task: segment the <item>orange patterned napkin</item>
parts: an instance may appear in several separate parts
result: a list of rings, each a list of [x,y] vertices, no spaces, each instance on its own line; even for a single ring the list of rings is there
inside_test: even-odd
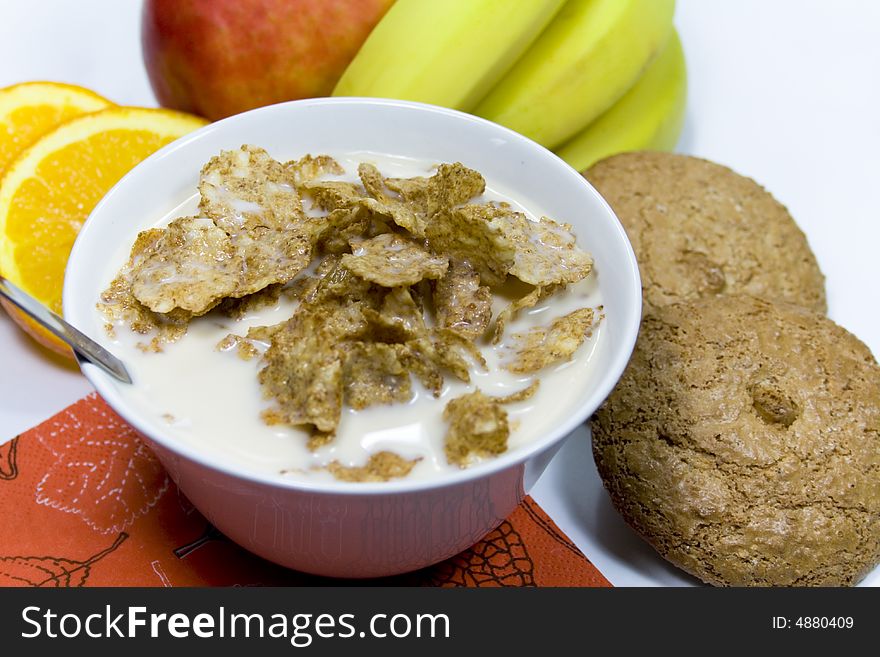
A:
[[[318,585],[347,583],[295,572],[272,564],[241,549],[214,529],[179,491],[135,431],[93,393],[33,429],[0,446],[0,515],[9,519],[0,538],[0,586],[155,586]],[[531,498],[527,498],[503,524],[470,549],[442,563],[414,573],[368,582],[383,585],[478,586],[611,586],[601,574]]]

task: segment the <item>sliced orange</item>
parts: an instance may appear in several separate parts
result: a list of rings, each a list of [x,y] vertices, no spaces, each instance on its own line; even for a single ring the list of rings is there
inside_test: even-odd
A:
[[[0,183],[0,273],[57,313],[61,313],[61,296],[65,266],[71,247],[82,224],[96,204],[121,177],[144,158],[168,143],[206,123],[203,119],[169,110],[113,107],[108,109],[74,118],[42,136],[11,163]],[[67,350],[53,337],[39,328],[39,341],[62,353]]]
[[[0,175],[19,153],[32,144],[38,138],[61,123],[80,115],[101,110],[110,107],[112,103],[90,90],[76,86],[53,82],[26,82],[0,89]]]
[[[12,163],[19,154],[44,134],[66,121],[81,115],[111,107],[112,103],[90,90],[77,86],[53,82],[34,81],[21,83],[0,89],[0,179],[6,167]],[[65,348],[46,332],[4,301],[0,302],[10,313],[11,317],[43,344],[57,351]]]

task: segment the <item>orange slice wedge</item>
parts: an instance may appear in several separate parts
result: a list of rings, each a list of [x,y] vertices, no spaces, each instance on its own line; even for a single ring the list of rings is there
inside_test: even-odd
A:
[[[42,136],[11,163],[0,181],[0,273],[57,313],[61,313],[61,296],[65,266],[72,245],[81,226],[95,205],[122,176],[147,156],[179,137],[204,125],[204,119],[168,110],[137,108],[113,107],[108,109],[74,118]],[[70,353],[59,341],[29,321],[22,322],[22,317],[16,310],[12,316],[43,344],[61,353]]]
[[[27,82],[0,89],[0,175],[22,150],[29,146],[38,138],[61,123],[80,115],[101,110],[111,106],[111,102],[85,88],[54,82]]]

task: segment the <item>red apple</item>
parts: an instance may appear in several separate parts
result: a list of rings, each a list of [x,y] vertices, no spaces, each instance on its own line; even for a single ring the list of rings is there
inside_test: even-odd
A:
[[[329,95],[341,75],[364,41],[395,0],[146,0],[143,9],[142,36],[145,63],[154,92],[163,106],[198,114],[214,120],[256,107],[294,99]]]

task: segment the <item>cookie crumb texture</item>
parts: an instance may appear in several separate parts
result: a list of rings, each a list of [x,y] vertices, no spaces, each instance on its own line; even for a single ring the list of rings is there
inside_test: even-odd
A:
[[[655,309],[645,316],[635,353],[617,388],[592,420],[594,458],[615,506],[631,526],[671,562],[710,584],[737,586],[832,586],[856,584],[880,561],[880,369],[865,344],[828,319],[792,305],[770,303],[750,297],[724,296]]]
[[[646,308],[724,294],[745,294],[797,304],[822,313],[826,312],[824,277],[804,235],[783,205],[757,183],[721,165],[690,156],[653,152],[633,152],[613,156],[595,165],[584,174],[612,207],[624,226],[638,258]]]

